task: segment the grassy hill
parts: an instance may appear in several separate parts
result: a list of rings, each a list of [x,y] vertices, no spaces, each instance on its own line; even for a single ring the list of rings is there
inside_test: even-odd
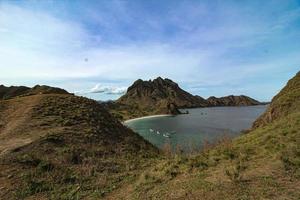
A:
[[[98,103],[92,100],[67,94],[43,94],[16,98],[0,101],[0,118],[1,122],[0,131],[0,186],[0,199],[22,199],[28,197],[32,199],[54,199],[99,198],[123,184],[129,181],[144,167],[150,164],[152,158],[158,154],[158,150],[129,129],[125,127],[114,118]]]

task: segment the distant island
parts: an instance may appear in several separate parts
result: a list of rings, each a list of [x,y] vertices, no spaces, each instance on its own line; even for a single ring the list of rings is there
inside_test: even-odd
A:
[[[210,97],[207,99],[197,95],[193,95],[180,88],[178,84],[167,78],[166,79],[159,77],[153,80],[145,81],[139,79],[132,84],[128,89],[125,95],[121,96],[118,100],[106,102],[102,103],[113,115],[122,120],[125,120],[144,116],[162,114],[172,114],[174,115],[182,113],[178,109],[185,108],[197,108],[202,107],[225,106],[247,106],[260,105],[265,104],[244,95],[236,96],[231,95],[229,96],[217,98],[218,97]]]

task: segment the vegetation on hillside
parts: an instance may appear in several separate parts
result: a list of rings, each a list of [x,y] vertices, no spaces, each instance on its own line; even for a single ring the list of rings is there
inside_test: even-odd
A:
[[[97,102],[84,98],[71,95],[62,95],[53,94],[49,95],[37,95],[17,98],[0,102],[2,106],[1,113],[1,122],[7,119],[19,121],[17,125],[9,124],[2,126],[0,136],[2,141],[12,144],[1,151],[0,179],[1,187],[0,195],[2,199],[22,199],[28,197],[35,199],[79,199],[86,197],[98,199],[136,176],[145,166],[149,165],[154,156],[158,155],[158,150],[129,129],[125,127],[114,118],[101,106]],[[28,118],[22,119],[22,113],[16,113],[24,110],[22,106],[31,108],[27,112]],[[29,142],[21,145],[17,142],[21,139]],[[16,108],[12,113],[11,107]],[[29,106],[29,102],[35,103]]]

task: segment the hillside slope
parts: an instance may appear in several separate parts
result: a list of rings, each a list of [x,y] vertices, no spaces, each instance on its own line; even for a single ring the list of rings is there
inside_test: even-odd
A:
[[[258,127],[263,126],[279,118],[285,117],[289,114],[300,111],[300,72],[298,72],[295,77],[294,77],[290,80],[288,82],[284,88],[273,98],[271,103],[266,112],[260,117],[254,123],[253,127]]]
[[[33,95],[0,101],[0,152],[0,199],[22,199],[26,197],[33,199],[55,199],[98,198],[115,189],[125,182],[130,181],[141,168],[150,164],[152,156],[157,156],[158,150],[129,129],[125,127],[114,118],[100,105],[95,101],[67,94],[43,94],[39,95]]]
[[[215,144],[206,144],[204,150],[191,156],[181,155],[175,155],[156,162],[153,167],[148,169],[140,176],[139,180],[131,185],[127,185],[111,194],[107,199],[206,199],[210,200],[221,199],[290,199],[300,200],[300,106],[299,102],[300,96],[299,90],[300,86],[299,72],[276,97],[273,98],[270,108],[258,121],[264,118],[272,110],[276,110],[276,114],[271,121],[264,121],[263,126],[259,126],[251,131],[231,141],[231,140],[225,137]]]

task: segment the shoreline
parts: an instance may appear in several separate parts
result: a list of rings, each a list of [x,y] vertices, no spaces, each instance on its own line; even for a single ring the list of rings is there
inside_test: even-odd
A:
[[[170,114],[161,114],[159,115],[153,115],[141,117],[130,119],[126,120],[122,122],[123,124],[126,123],[142,119],[152,118],[161,117],[170,116],[174,116]]]

